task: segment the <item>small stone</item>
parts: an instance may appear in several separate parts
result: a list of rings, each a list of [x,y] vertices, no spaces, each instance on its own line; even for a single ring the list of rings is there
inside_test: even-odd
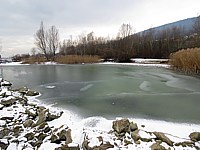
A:
[[[23,123],[23,124],[25,128],[31,127],[34,122],[30,119],[29,119],[27,120]]]
[[[157,142],[155,143],[150,146],[151,150],[165,150],[167,149],[163,146],[159,144],[161,143]]]
[[[72,129],[68,129],[66,132],[66,144],[72,143],[71,130]]]
[[[26,94],[26,96],[35,96],[39,95],[39,92],[33,91],[28,91]]]
[[[38,140],[42,141],[49,135],[42,133],[40,133],[37,137]]]
[[[51,143],[55,143],[60,144],[59,137],[54,134],[52,134],[50,139]]]
[[[131,122],[130,125],[130,131],[133,131],[138,130],[138,127],[136,123]]]
[[[135,131],[131,133],[131,136],[134,141],[135,142],[139,140],[140,139],[140,135],[138,134],[139,130],[135,130]]]
[[[23,137],[26,137],[28,141],[32,140],[33,139],[35,135],[31,132],[32,133],[28,133]]]

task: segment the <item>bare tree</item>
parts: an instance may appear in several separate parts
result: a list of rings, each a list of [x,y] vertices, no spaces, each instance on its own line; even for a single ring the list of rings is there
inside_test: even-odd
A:
[[[32,56],[35,56],[37,51],[37,49],[36,48],[32,48],[31,51]]]
[[[35,38],[35,43],[37,47],[45,56],[48,61],[49,59],[47,49],[46,34],[43,23],[43,21],[41,21],[40,28],[36,31]]]
[[[130,36],[132,33],[132,26],[129,24],[125,24],[123,23],[120,28],[118,35],[118,37],[123,39],[124,38]]]
[[[55,26],[51,26],[51,27],[46,33],[46,39],[47,47],[48,51],[47,49],[49,55],[54,59],[54,58],[56,54],[56,52],[59,46],[59,34],[58,30]]]
[[[200,35],[200,14],[195,20],[193,26],[194,33],[197,33],[195,34]]]

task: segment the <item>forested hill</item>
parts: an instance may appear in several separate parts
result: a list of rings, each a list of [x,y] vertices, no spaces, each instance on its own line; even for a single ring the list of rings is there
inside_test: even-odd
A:
[[[159,32],[164,30],[171,29],[174,27],[178,27],[183,29],[181,30],[185,33],[182,34],[186,35],[192,32],[194,23],[197,18],[198,17],[192,17],[194,18],[189,18],[182,20],[181,20],[174,22],[163,25],[149,29],[148,29],[144,31],[138,33],[140,34],[144,34],[145,32],[149,32],[148,31],[153,29],[155,31]]]

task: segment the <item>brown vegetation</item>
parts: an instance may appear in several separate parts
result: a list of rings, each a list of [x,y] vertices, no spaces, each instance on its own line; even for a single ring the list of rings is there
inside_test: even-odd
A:
[[[54,61],[60,64],[74,64],[89,63],[95,63],[99,62],[99,57],[97,56],[92,56],[84,55],[86,56],[74,55],[67,55],[63,56],[57,56]],[[23,59],[23,63],[26,64],[39,64],[43,63],[47,61],[45,58],[46,57],[32,57],[34,56],[27,58]]]
[[[43,63],[47,60],[43,57],[36,57],[32,56],[32,57],[25,58],[22,60],[23,64],[36,64],[37,63],[38,64]]]
[[[174,53],[170,55],[171,60],[170,62],[172,66],[176,69],[181,70],[187,73],[193,73],[200,74],[200,48],[193,48],[191,49],[184,49]]]
[[[56,57],[55,62],[59,63],[60,64],[73,64],[88,63],[95,63],[99,62],[99,57],[97,56],[92,56],[84,55],[86,56],[74,55],[64,55],[66,56],[62,56]]]

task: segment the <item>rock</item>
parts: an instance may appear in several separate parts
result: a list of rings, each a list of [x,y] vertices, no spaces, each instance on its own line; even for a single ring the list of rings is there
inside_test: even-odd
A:
[[[38,118],[35,124],[33,125],[36,126],[37,126],[44,122],[45,122],[46,118],[46,111],[47,113],[48,109],[41,109],[43,108],[40,109],[39,107],[38,112]]]
[[[3,80],[5,81],[1,82],[1,86],[12,86],[12,83],[8,82],[10,81]]]
[[[72,143],[71,130],[72,129],[68,129],[66,133],[66,144]]]
[[[22,126],[15,126],[12,131],[13,131],[15,136],[19,136],[19,133],[23,131],[24,129],[23,130]]]
[[[54,134],[52,134],[50,139],[51,143],[55,143],[60,144],[60,141],[58,136]]]
[[[30,91],[30,89],[26,94],[26,96],[35,96],[39,95],[39,92],[34,91]]]
[[[4,92],[0,94],[1,97],[3,98],[7,97],[6,92]]]
[[[47,115],[46,121],[51,121],[55,119],[58,119],[63,113],[63,111],[61,111],[61,113],[57,115],[53,114],[52,115],[49,111]]]
[[[132,142],[125,139],[124,141],[125,145],[123,146],[126,146],[130,144],[134,144]]]
[[[162,144],[159,142],[157,142],[155,143],[150,146],[151,150],[165,150],[167,149],[163,146],[159,144]]]
[[[4,105],[0,104],[0,109],[1,111],[4,107]]]
[[[4,129],[0,130],[0,139],[4,139],[2,138],[9,135],[8,134],[10,133],[10,130],[7,128],[2,128]]]
[[[34,138],[35,134],[31,132],[29,133],[28,133],[23,137],[26,137],[28,141],[32,140]]]
[[[130,130],[131,132],[139,129],[138,128],[138,127],[136,123],[131,122],[130,125]]]
[[[67,145],[63,145],[60,147],[54,149],[56,150],[80,150],[78,143],[77,145],[71,146]]]
[[[82,146],[83,150],[92,150],[92,148],[88,145],[89,143],[90,142],[86,139],[85,139],[82,144]]]
[[[48,126],[47,122],[44,122],[40,124],[37,129],[40,130],[45,128],[45,126]]]
[[[9,100],[5,99],[1,100],[1,104],[5,106],[6,107],[8,107],[16,103],[17,100],[12,98],[11,99],[7,99]]]
[[[59,138],[59,140],[64,141],[66,141],[67,137],[66,138],[67,131],[64,129],[62,130],[57,134]]]
[[[25,111],[26,115],[27,113],[29,117],[36,118],[36,116],[37,116],[35,112],[31,112],[30,110],[26,109]]]
[[[190,147],[194,147],[195,145],[195,143],[190,141],[185,141],[183,142],[175,143],[175,146]]]
[[[0,139],[0,149],[2,150],[6,150],[9,145],[8,141],[5,139]]]
[[[43,133],[47,133],[52,130],[51,129],[49,126],[48,126],[46,126],[43,131],[45,132]]]
[[[1,120],[11,120],[11,121],[15,118],[13,117],[3,117],[1,118],[0,119]]]
[[[36,138],[40,141],[43,141],[48,135],[41,132]]]
[[[139,140],[140,139],[140,135],[138,134],[139,130],[135,130],[135,131],[131,133],[131,136],[134,141],[135,142]]]
[[[37,141],[33,141],[29,143],[31,144],[34,148],[36,148],[40,147],[43,142],[44,141],[39,141],[41,140]]]
[[[23,124],[24,127],[26,128],[31,127],[34,122],[30,119],[26,120]]]
[[[114,129],[114,132],[115,130],[118,134],[123,132],[125,133],[128,132],[128,131],[130,124],[129,120],[127,119],[123,119],[114,121],[113,122],[112,128]]]
[[[152,142],[152,139],[144,138],[140,137],[140,140],[144,142]]]
[[[200,132],[194,132],[189,135],[189,136],[191,140],[195,142],[200,141]]]
[[[144,128],[145,126],[146,125],[142,125],[140,126]]]
[[[18,91],[24,95],[27,93],[28,89],[27,87],[23,87],[17,90]]]
[[[110,144],[110,142],[106,142],[106,144],[101,144],[103,145],[93,147],[92,149],[95,150],[96,147],[96,150],[102,150],[106,150],[110,148],[114,148],[114,145]],[[99,149],[97,149],[97,148],[98,148]]]
[[[156,137],[157,139],[161,140],[161,141],[166,143],[170,146],[173,146],[173,143],[167,136],[166,137],[164,133],[160,132],[153,132],[153,133]]]

